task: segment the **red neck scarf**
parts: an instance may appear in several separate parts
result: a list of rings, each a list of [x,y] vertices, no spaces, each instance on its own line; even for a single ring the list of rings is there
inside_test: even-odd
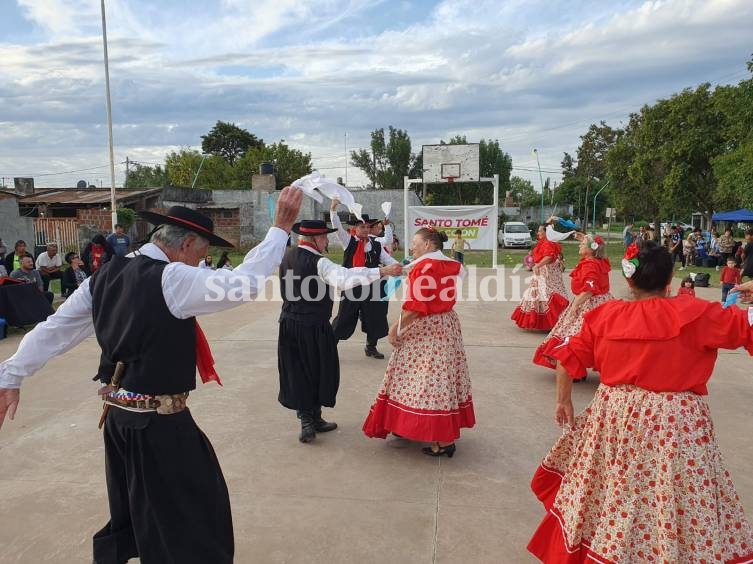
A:
[[[203,383],[211,381],[215,381],[220,385],[222,385],[220,378],[214,367],[214,360],[206,337],[197,321],[195,321],[196,335],[196,365]]]
[[[298,244],[299,247],[307,247],[312,249],[321,254],[321,251],[312,243],[308,241],[299,241]]]
[[[352,266],[355,267],[363,267],[366,265],[366,261],[365,244],[369,240],[367,236],[366,238],[358,238],[358,243],[353,257]]]

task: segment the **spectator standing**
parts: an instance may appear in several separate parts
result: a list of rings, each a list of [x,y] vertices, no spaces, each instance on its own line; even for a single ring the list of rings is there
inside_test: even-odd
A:
[[[103,235],[98,234],[93,237],[91,241],[86,247],[81,257],[83,261],[87,275],[91,276],[94,273],[114,255],[113,251]]]
[[[742,283],[742,276],[735,260],[734,256],[728,256],[726,262],[726,266],[721,271],[720,276],[720,280],[722,291],[721,299],[722,303],[726,302],[729,291],[735,286]]]
[[[32,264],[33,262],[33,256],[26,251],[26,242],[23,240],[18,240],[14,246],[14,251],[6,255],[4,261],[4,265],[8,273],[11,273],[16,270],[20,269],[20,259],[25,256],[32,258]]]
[[[723,262],[726,263],[729,257],[734,255],[736,243],[732,235],[732,228],[726,228],[723,235],[719,236],[719,248]]]
[[[45,252],[40,253],[36,260],[35,266],[41,276],[43,283],[43,291],[46,292],[49,290],[50,281],[53,279],[61,280],[61,297],[63,293],[62,286],[62,260],[58,252],[58,247],[56,243],[51,242],[47,244],[47,248]]]
[[[454,254],[454,259],[464,265],[464,252],[466,248],[470,250],[471,248],[470,244],[463,238],[461,229],[454,230],[454,237],[452,245],[452,250]]]
[[[20,268],[11,272],[10,277],[21,281],[25,283],[35,284],[51,305],[53,299],[53,294],[43,289],[43,281],[39,272],[34,269],[34,262],[31,256],[25,256],[21,258]]]
[[[70,265],[69,268],[64,271],[61,283],[63,296],[65,298],[69,297],[86,279],[88,277],[83,269],[83,262],[77,253],[73,252],[68,252],[65,257],[66,262]]]
[[[626,248],[630,246],[633,242],[635,238],[633,231],[633,223],[628,223],[623,230],[623,243]]]
[[[749,278],[753,278],[753,229],[750,228],[745,230],[745,244],[743,248],[742,255],[743,265],[742,272],[742,276],[746,276]]]
[[[121,224],[115,224],[115,232],[109,235],[106,240],[109,245],[113,250],[114,256],[123,257],[129,253],[131,249],[131,238],[125,233],[124,228]]]
[[[684,270],[686,264],[685,259],[685,255],[683,251],[683,245],[682,230],[677,226],[672,226],[672,234],[670,238],[670,252],[672,256],[673,268],[679,258],[681,265],[680,270]]]

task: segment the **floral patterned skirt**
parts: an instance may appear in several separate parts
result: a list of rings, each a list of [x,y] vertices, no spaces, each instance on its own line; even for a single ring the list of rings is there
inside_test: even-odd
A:
[[[370,437],[384,438],[391,432],[411,440],[431,442],[452,442],[460,436],[460,429],[474,427],[475,417],[472,399],[471,384],[458,315],[453,311],[419,317],[407,328],[391,355],[381,389],[363,425],[363,432]]]
[[[554,327],[546,338],[537,349],[533,358],[533,363],[550,368],[556,368],[556,361],[551,355],[551,351],[562,344],[566,338],[578,333],[582,327],[584,315],[588,312],[609,300],[613,299],[611,293],[601,294],[602,295],[593,296],[584,302],[579,306],[575,306],[574,302],[569,304],[567,308],[562,314]]]
[[[521,329],[548,331],[552,329],[567,306],[569,301],[562,277],[562,264],[560,260],[540,267],[540,275],[534,275],[528,287],[524,292],[521,302],[514,311],[511,318]]]
[[[689,392],[653,392],[633,386],[608,387],[602,383],[589,407],[575,418],[575,425],[561,437],[543,461],[532,480],[532,489],[548,511],[528,546],[528,550],[546,563],[582,563],[666,562],[677,563],[714,562],[737,563],[753,562],[753,534],[717,445],[708,406],[703,397]]]

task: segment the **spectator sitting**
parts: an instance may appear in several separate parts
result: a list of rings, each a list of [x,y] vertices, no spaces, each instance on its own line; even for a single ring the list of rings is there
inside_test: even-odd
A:
[[[22,240],[18,240],[15,244],[14,251],[6,255],[4,261],[4,265],[7,272],[10,273],[20,268],[20,259],[25,256],[31,257],[33,263],[33,256],[26,251],[26,242]]]
[[[31,256],[22,256],[20,268],[11,272],[10,277],[26,283],[36,284],[40,292],[42,292],[51,305],[54,297],[52,293],[43,290],[43,281],[39,272],[34,269],[34,262]]]
[[[723,262],[726,263],[728,258],[734,255],[736,248],[736,243],[732,235],[732,228],[726,228],[723,235],[719,236],[719,247]]]
[[[57,243],[51,242],[47,244],[47,250],[37,257],[35,265],[43,280],[43,291],[46,292],[49,290],[50,281],[53,279],[58,279],[62,281],[62,260],[58,252]],[[62,294],[62,283],[61,281],[61,296]]]
[[[68,252],[65,257],[66,262],[71,266],[63,272],[63,277],[61,282],[63,297],[66,298],[70,296],[83,282],[88,277],[82,267],[83,263],[78,254],[74,252]]]
[[[218,261],[216,268],[219,269],[225,268],[224,269],[232,270],[233,266],[226,250],[221,255]]]
[[[114,254],[114,256],[124,257],[130,252],[131,244],[131,240],[129,236],[125,234],[124,227],[120,224],[115,224],[115,232],[109,235],[106,239]]]
[[[201,260],[198,264],[197,266],[200,268],[207,269],[214,269],[214,267],[212,263],[213,260],[212,255],[206,255],[205,259]]]
[[[720,266],[722,263],[722,256],[721,251],[719,245],[719,238],[716,231],[712,230],[711,238],[709,244],[708,255],[716,269],[718,271],[720,270]]]
[[[3,264],[0,264],[0,278],[3,278],[8,277],[8,274]]]
[[[86,273],[90,276],[95,272],[106,262],[113,256],[114,252],[103,235],[97,234],[92,239],[90,243],[85,248],[81,257],[83,261]]]
[[[694,283],[693,279],[689,275],[681,281],[681,286],[678,290],[677,296],[686,295],[695,296]]]

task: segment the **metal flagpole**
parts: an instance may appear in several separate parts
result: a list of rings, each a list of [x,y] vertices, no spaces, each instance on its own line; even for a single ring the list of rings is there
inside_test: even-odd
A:
[[[115,175],[112,125],[112,114],[109,75],[109,66],[106,28],[105,5],[105,0],[101,0],[102,30],[103,35],[104,57],[105,72],[107,117],[108,129],[109,151],[111,186],[111,211],[112,231],[115,232],[115,225],[117,222],[117,207],[115,191]]]
[[[541,189],[541,202],[540,219],[540,223],[543,224],[544,222],[544,186],[542,174],[541,172],[538,151],[535,147],[533,151],[536,157],[538,171],[539,173]]]

